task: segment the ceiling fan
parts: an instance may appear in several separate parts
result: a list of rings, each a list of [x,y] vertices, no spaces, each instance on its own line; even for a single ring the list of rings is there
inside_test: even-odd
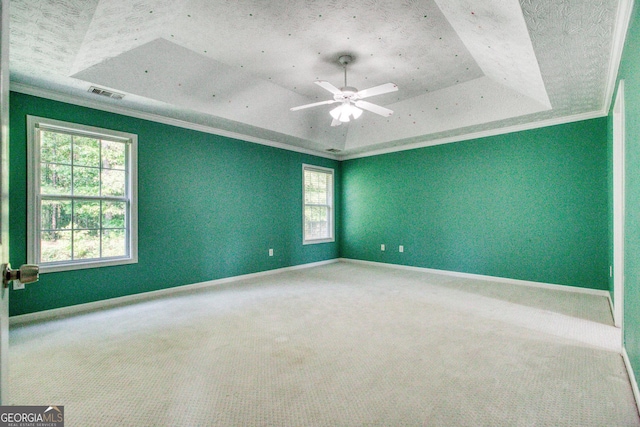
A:
[[[355,88],[347,85],[347,65],[354,59],[349,55],[344,55],[339,57],[338,61],[343,65],[344,70],[345,82],[344,87],[339,89],[327,81],[319,80],[315,81],[314,83],[333,94],[333,99],[304,105],[291,108],[291,112],[312,107],[337,103],[341,104],[329,112],[332,117],[331,126],[337,126],[350,121],[350,118],[356,119],[360,117],[364,109],[387,118],[392,115],[394,111],[363,100],[361,99],[399,90],[395,83],[388,83],[359,91]]]

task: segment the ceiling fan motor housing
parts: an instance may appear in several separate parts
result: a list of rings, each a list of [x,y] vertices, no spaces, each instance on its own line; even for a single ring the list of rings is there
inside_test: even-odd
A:
[[[334,95],[334,99],[337,101],[354,100],[358,98],[357,95],[358,90],[354,87],[349,86],[345,86],[340,89],[342,93],[336,94]]]

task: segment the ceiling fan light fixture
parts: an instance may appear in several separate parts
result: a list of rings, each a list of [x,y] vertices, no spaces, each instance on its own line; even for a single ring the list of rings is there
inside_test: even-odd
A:
[[[350,118],[357,119],[363,114],[363,110],[352,105],[348,102],[344,102],[344,103],[330,111],[330,115],[331,115],[333,119],[346,123],[350,121]]]
[[[342,105],[339,106],[335,108],[330,111],[330,115],[331,115],[333,119],[338,120],[341,114],[342,110]]]

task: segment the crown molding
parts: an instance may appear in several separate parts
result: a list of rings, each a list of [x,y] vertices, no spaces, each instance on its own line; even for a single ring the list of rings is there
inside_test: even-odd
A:
[[[21,83],[11,82],[10,87],[11,91],[75,105],[136,118],[178,127],[236,139],[295,152],[317,156],[334,160],[338,160],[336,155],[328,153],[294,146],[275,141],[255,137],[187,121],[125,107],[103,103],[76,96],[61,93]]]
[[[419,142],[396,147],[392,147],[348,155],[338,156],[338,160],[342,161],[385,154],[451,143],[494,136],[528,130],[564,124],[607,116],[608,112],[602,110],[551,119],[517,125],[503,128],[499,128],[438,139]]]
[[[607,116],[608,108],[602,110],[507,127],[488,130],[432,140],[423,141],[400,146],[368,151],[360,153],[339,155],[293,146],[279,142],[245,135],[209,126],[199,124],[124,107],[107,104],[67,94],[57,92],[25,84],[12,82],[10,90],[16,92],[103,111],[151,121],[178,127],[231,138],[295,152],[341,161],[421,148],[505,134],[585,120]]]

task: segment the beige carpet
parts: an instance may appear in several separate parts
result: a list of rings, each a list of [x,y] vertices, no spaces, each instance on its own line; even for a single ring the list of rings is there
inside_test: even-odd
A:
[[[619,331],[613,327],[607,299],[601,297],[348,263],[335,264],[287,272],[63,319],[15,327],[10,330],[10,370],[11,402],[22,405],[64,405],[68,426],[506,426],[640,426],[640,422],[619,350]]]

